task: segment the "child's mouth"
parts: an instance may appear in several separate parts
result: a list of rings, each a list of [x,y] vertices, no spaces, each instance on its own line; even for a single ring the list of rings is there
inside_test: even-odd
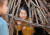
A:
[[[22,19],[25,19],[25,17],[22,17]]]

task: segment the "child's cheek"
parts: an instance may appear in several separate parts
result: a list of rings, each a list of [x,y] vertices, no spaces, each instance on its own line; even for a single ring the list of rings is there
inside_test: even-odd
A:
[[[20,15],[20,18],[22,18],[22,14],[20,13],[19,17]]]
[[[3,14],[5,15],[6,14],[8,9],[6,8],[8,7],[3,7]]]
[[[27,17],[27,14],[25,14],[25,17]]]
[[[27,14],[26,13],[24,17],[27,18]]]

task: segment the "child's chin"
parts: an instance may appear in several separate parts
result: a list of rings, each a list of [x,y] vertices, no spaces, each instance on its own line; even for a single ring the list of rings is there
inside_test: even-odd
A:
[[[25,18],[21,18],[24,19],[25,21]]]

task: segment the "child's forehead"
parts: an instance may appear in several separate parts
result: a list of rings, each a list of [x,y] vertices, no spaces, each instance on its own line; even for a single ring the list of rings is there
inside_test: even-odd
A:
[[[26,11],[25,10],[21,10],[20,13],[26,13]]]
[[[21,10],[21,12],[26,12],[26,10]]]

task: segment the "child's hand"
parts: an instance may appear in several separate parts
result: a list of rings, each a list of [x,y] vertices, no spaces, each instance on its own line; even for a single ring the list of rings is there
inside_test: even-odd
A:
[[[26,30],[26,26],[23,26],[23,30]]]
[[[22,22],[21,21],[17,21],[17,23],[19,26]]]

